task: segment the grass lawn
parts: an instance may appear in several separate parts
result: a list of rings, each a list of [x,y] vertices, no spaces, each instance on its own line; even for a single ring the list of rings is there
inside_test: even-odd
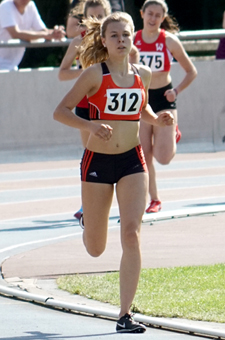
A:
[[[220,265],[183,267],[152,269],[142,269],[138,289],[132,307],[132,311],[155,317],[172,317],[224,323],[225,319],[225,264],[218,264]],[[78,294],[96,300],[119,306],[119,272],[115,272],[97,275],[73,275],[60,277],[57,281],[58,287],[73,294]]]

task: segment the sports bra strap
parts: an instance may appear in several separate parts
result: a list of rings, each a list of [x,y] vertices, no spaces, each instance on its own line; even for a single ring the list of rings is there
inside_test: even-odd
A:
[[[108,68],[108,67],[104,61],[103,63],[101,63],[102,70],[103,74],[110,74],[110,72]],[[138,74],[139,76],[139,71],[136,66],[135,66],[132,64],[130,64],[133,71],[135,75]]]
[[[135,64],[131,64],[131,67],[135,75],[138,74],[139,76],[139,71],[137,67],[135,66],[133,65]]]
[[[101,63],[101,65],[103,74],[110,74],[109,70],[105,62]]]

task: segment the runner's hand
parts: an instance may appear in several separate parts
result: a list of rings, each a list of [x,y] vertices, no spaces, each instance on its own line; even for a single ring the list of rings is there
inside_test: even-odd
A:
[[[160,113],[157,119],[158,125],[159,126],[164,127],[162,126],[167,126],[175,124],[174,123],[174,118],[173,114],[169,111],[164,112]]]
[[[112,127],[106,124],[100,124],[102,125],[94,124],[93,124],[94,129],[92,131],[93,134],[97,137],[105,141],[107,141],[111,138],[112,134]]]

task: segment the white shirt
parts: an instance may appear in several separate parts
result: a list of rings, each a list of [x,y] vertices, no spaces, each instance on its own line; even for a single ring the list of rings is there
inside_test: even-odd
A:
[[[40,15],[34,2],[30,1],[26,7],[24,13],[22,14],[18,11],[13,1],[14,0],[4,0],[0,5],[0,41],[8,41],[12,38],[6,28],[16,26],[21,30],[30,30],[39,31],[45,29],[46,27],[40,16]],[[0,70],[15,70],[19,64],[22,59],[25,52],[25,47],[17,48],[10,48],[0,47]]]

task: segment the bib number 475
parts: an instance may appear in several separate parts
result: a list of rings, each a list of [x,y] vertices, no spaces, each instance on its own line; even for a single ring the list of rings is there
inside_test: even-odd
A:
[[[159,71],[164,69],[164,54],[159,52],[154,52],[148,53],[150,52],[143,53],[145,52],[140,52],[140,63],[144,65],[146,65],[151,68],[152,71]]]

